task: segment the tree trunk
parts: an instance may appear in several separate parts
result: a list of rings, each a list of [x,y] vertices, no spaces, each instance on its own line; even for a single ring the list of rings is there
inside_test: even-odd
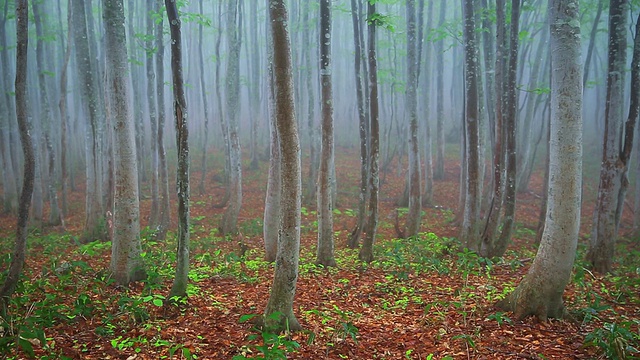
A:
[[[423,86],[424,88],[424,130],[425,128],[423,149],[425,149],[425,175],[424,188],[422,196],[422,201],[423,205],[432,205],[433,201],[433,172],[432,139],[431,116],[431,106],[430,102],[432,97],[432,86],[431,82],[432,76],[432,45],[430,40],[424,44],[425,48],[425,66]],[[429,1],[429,5],[427,13],[427,20],[426,27],[430,32],[432,28],[433,5],[434,1]],[[424,7],[423,0],[421,0],[421,7]],[[423,9],[421,9],[420,13],[422,18]],[[420,36],[420,41],[424,41],[422,36]],[[422,66],[419,62],[418,67]],[[418,55],[420,56],[421,50]]]
[[[465,139],[467,179],[465,189],[466,193],[463,220],[460,235],[460,240],[468,249],[477,250],[480,236],[479,227],[480,184],[478,151],[479,147],[478,106],[478,87],[476,74],[478,67],[477,61],[478,55],[475,32],[474,6],[472,0],[464,0],[464,27],[465,61],[465,115],[466,135]]]
[[[418,139],[417,102],[417,87],[418,69],[416,49],[417,45],[416,37],[415,4],[415,0],[407,0],[406,6],[407,26],[407,85],[406,92],[405,111],[409,118],[409,210],[407,217],[405,236],[410,237],[417,236],[420,230],[422,203],[421,194],[422,190],[421,181],[420,155]]]
[[[352,19],[354,34],[354,46],[355,50],[354,59],[356,90],[359,124],[361,173],[357,223],[349,236],[347,244],[348,248],[356,248],[360,240],[363,230],[366,225],[365,221],[367,209],[366,203],[369,197],[368,174],[369,152],[369,140],[368,142],[369,125],[366,114],[364,96],[364,80],[362,74],[362,69],[363,45],[360,40],[361,38],[361,25],[356,4],[356,0],[351,0],[351,5]]]
[[[174,99],[173,103],[176,134],[177,156],[177,171],[178,221],[178,237],[176,273],[169,297],[186,297],[189,268],[189,243],[190,239],[189,232],[189,199],[190,195],[189,182],[189,167],[188,124],[188,116],[184,90],[184,84],[182,72],[181,24],[175,0],[165,0],[171,36],[171,58],[173,93]]]
[[[158,118],[157,149],[159,161],[159,169],[160,191],[161,195],[159,213],[159,222],[156,236],[159,241],[164,240],[170,224],[170,202],[167,163],[164,142],[165,106],[164,97],[164,54],[163,31],[163,16],[160,16],[156,24],[156,46],[157,50],[156,57],[156,85]],[[157,0],[155,10],[160,9],[163,5],[163,0]]]
[[[199,38],[198,45],[200,73],[200,92],[202,97],[204,116],[204,137],[201,161],[201,175],[198,188],[201,195],[205,193],[205,185],[204,185],[206,177],[206,159],[209,125],[209,108],[208,103],[207,88],[205,84],[205,76],[204,57],[202,48],[203,44],[203,23],[199,21],[198,28],[198,36]],[[203,0],[199,0],[199,8],[200,14],[204,14],[203,9]],[[256,116],[252,116],[253,119]]]
[[[67,159],[67,135],[68,131],[67,96],[67,71],[69,64],[71,52],[71,35],[72,31],[68,31],[67,36],[67,45],[60,78],[60,97],[58,106],[59,106],[61,126],[60,134],[61,132],[61,147],[60,149],[61,157],[60,161],[61,165],[62,188],[61,192],[62,198],[62,218],[68,214],[68,207],[67,198],[69,179],[69,175]],[[72,29],[72,16],[70,4],[68,4],[67,19],[68,29]]]
[[[282,194],[281,183],[281,162],[280,151],[275,113],[274,99],[270,99],[271,105],[270,128],[270,160],[264,212],[263,232],[265,251],[265,257],[267,261],[272,262],[276,260],[278,244],[278,234],[281,218],[281,198]],[[275,96],[271,85],[270,98]],[[274,72],[270,69],[270,73]],[[272,84],[274,79],[271,79]],[[273,74],[269,76],[272,78]]]
[[[158,232],[160,225],[159,182],[159,168],[158,145],[157,139],[158,131],[158,115],[156,105],[156,101],[154,59],[154,21],[150,15],[157,11],[156,6],[156,0],[147,0],[146,32],[147,36],[145,43],[146,59],[147,100],[151,134],[150,138],[151,156],[151,208],[149,222],[149,227],[152,232]]]
[[[310,45],[305,47],[305,67],[307,68],[306,75],[306,85],[308,101],[307,112],[307,122],[309,141],[309,173],[304,197],[303,198],[305,204],[312,205],[317,196],[317,188],[319,160],[316,137],[316,132],[315,105],[317,101],[314,90],[315,83],[312,74],[311,56],[315,53]],[[311,44],[312,39],[311,34],[311,25],[309,20],[310,6],[311,1],[305,1],[302,21],[304,25],[303,34],[306,44]]]
[[[45,56],[43,25],[41,15],[42,12],[41,5],[35,0],[32,7],[36,29],[37,38],[36,55],[36,60],[38,71],[39,94],[41,102],[41,112],[42,128],[48,161],[49,181],[47,181],[47,189],[49,201],[49,214],[48,225],[55,226],[62,224],[62,219],[58,201],[57,192],[55,186],[55,154],[51,138],[52,109],[47,90],[48,86],[44,76],[47,71],[44,64]]]
[[[629,9],[628,0],[612,0],[609,9],[609,41],[608,60],[607,97],[605,111],[605,126],[603,138],[603,154],[600,174],[600,178],[592,231],[587,259],[597,273],[609,273],[612,269],[615,242],[617,237],[616,220],[616,212],[621,183],[622,167],[620,160],[621,139],[623,120],[624,90],[626,66],[627,28],[627,20]]]
[[[281,220],[274,278],[265,312],[266,327],[280,331],[286,329],[292,331],[302,330],[293,310],[293,305],[298,275],[298,268],[300,243],[301,175],[300,150],[295,110],[290,41],[287,27],[288,21],[287,11],[283,0],[268,0],[272,38],[273,54],[275,120],[279,137],[279,147],[281,158],[281,170],[280,175],[282,183]]]
[[[436,42],[436,51],[437,56],[436,65],[436,82],[438,90],[436,102],[437,108],[436,137],[436,161],[434,173],[434,179],[439,180],[444,180],[444,149],[445,145],[444,128],[444,83],[443,79],[444,69],[444,38]],[[440,28],[444,27],[447,2],[446,0],[441,0],[440,7],[439,22],[438,27]]]
[[[225,211],[220,229],[222,235],[234,234],[238,231],[237,226],[239,212],[242,204],[242,185],[241,152],[238,128],[239,102],[240,90],[239,59],[240,45],[239,27],[237,23],[238,11],[238,0],[229,0],[226,22],[227,38],[227,45],[228,53],[227,62],[225,94],[226,100],[226,117],[228,121],[229,141],[230,170],[229,175],[229,202]]]
[[[551,0],[549,4],[550,44],[553,68],[551,87],[551,107],[550,172],[548,207],[543,238],[534,261],[528,273],[516,289],[497,305],[501,308],[514,312],[518,319],[533,315],[544,321],[549,317],[561,317],[565,312],[562,297],[565,287],[570,279],[579,235],[582,174],[582,121],[581,117],[582,95],[582,85],[580,37],[579,8],[577,0]]]
[[[27,99],[27,69],[28,47],[28,7],[27,0],[16,0],[16,62],[15,95],[16,112],[24,158],[24,174],[18,212],[18,218],[16,230],[16,237],[12,254],[11,261],[5,281],[0,291],[0,301],[2,305],[2,314],[6,313],[9,299],[15,290],[23,267],[24,267],[28,232],[27,228],[34,183],[35,160],[30,130]]]
[[[112,248],[110,269],[117,284],[124,285],[143,279],[146,275],[142,265],[140,234],[140,218],[138,188],[138,172],[135,142],[135,125],[130,109],[131,90],[127,81],[128,67],[124,21],[124,8],[122,0],[103,0],[103,16],[105,35],[106,73],[109,87],[107,92],[108,96],[108,112],[112,119],[114,139],[115,179]]]
[[[331,186],[332,168],[334,164],[333,114],[332,77],[331,50],[331,17],[330,0],[320,0],[320,71],[322,111],[322,137],[320,165],[318,179],[317,209],[318,219],[318,240],[316,262],[325,266],[335,266],[334,247],[333,206]]]
[[[366,262],[373,262],[373,246],[377,232],[378,214],[379,168],[379,111],[377,69],[376,40],[376,26],[381,25],[373,21],[368,23],[368,63],[369,93],[370,137],[369,142],[371,145],[369,156],[369,182],[370,192],[367,225],[363,241],[363,245],[359,253],[359,259]],[[367,15],[370,19],[376,12],[375,3],[367,2]]]
[[[99,93],[96,89],[94,76],[95,71],[92,67],[91,58],[86,54],[90,54],[84,3],[82,0],[71,0],[73,17],[73,27],[75,47],[75,60],[78,71],[78,77],[80,88],[82,106],[88,121],[86,128],[86,143],[85,147],[86,161],[85,221],[83,234],[81,240],[85,242],[97,240],[103,240],[107,238],[105,214],[103,212],[101,170],[101,154],[99,142]]]

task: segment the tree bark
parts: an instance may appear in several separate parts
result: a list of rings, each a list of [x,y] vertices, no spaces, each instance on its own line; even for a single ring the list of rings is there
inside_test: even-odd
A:
[[[164,142],[165,113],[164,76],[164,53],[163,30],[163,16],[160,16],[156,24],[156,46],[157,50],[156,57],[156,85],[158,118],[157,149],[159,161],[160,198],[159,219],[158,228],[156,234],[157,239],[161,241],[165,239],[166,233],[170,224],[170,202],[167,163]],[[163,0],[157,0],[156,9],[160,9],[163,4]]]
[[[302,329],[293,311],[293,305],[298,275],[298,268],[300,241],[301,177],[300,148],[295,110],[290,41],[288,29],[288,17],[286,8],[283,0],[268,0],[272,38],[272,45],[274,49],[273,62],[274,99],[276,124],[279,137],[279,147],[281,158],[281,170],[280,174],[282,183],[281,220],[275,269],[274,278],[265,312],[266,326],[277,331],[282,330],[298,331]]]
[[[438,90],[436,102],[437,104],[436,140],[436,161],[434,173],[434,179],[439,180],[444,179],[444,149],[445,145],[444,128],[444,83],[443,79],[444,69],[444,38],[436,42],[436,51],[437,55],[436,66],[436,82]],[[441,0],[440,7],[439,22],[438,27],[440,28],[444,27],[447,2],[446,0]]]
[[[238,217],[242,203],[242,183],[241,152],[238,128],[239,103],[240,89],[239,61],[240,43],[239,27],[237,23],[238,11],[238,0],[229,0],[226,17],[227,37],[227,46],[228,52],[227,56],[226,83],[225,91],[226,105],[226,117],[228,121],[230,166],[229,179],[229,202],[225,211],[220,229],[222,235],[233,234],[238,233],[237,225]]]
[[[2,304],[2,314],[6,313],[9,299],[15,290],[22,270],[24,266],[28,233],[27,228],[34,184],[35,161],[30,129],[27,99],[27,71],[28,49],[28,7],[27,0],[16,0],[16,62],[15,95],[16,113],[24,157],[24,173],[19,205],[16,232],[16,237],[12,254],[11,261],[5,281],[0,291],[0,300]]]
[[[177,8],[176,0],[165,0],[168,21],[170,25],[171,41],[171,58],[173,93],[174,99],[173,103],[176,134],[177,156],[177,170],[178,222],[178,237],[176,273],[169,297],[186,297],[189,268],[189,250],[190,234],[189,229],[190,215],[189,200],[190,196],[189,181],[189,169],[188,118],[187,107],[184,92],[184,84],[182,70],[181,25]]]
[[[609,273],[612,269],[615,242],[617,237],[616,218],[616,211],[622,178],[621,178],[623,166],[620,159],[621,138],[623,121],[624,90],[626,66],[627,28],[627,20],[629,9],[628,0],[612,0],[609,9],[609,37],[608,60],[607,91],[605,114],[605,126],[603,138],[603,153],[600,174],[600,179],[594,214],[593,227],[587,256],[587,260],[597,273]]]
[[[514,291],[497,305],[501,308],[514,312],[518,319],[533,315],[542,320],[552,317],[561,317],[565,312],[562,297],[565,288],[570,279],[575,256],[579,232],[582,176],[582,120],[581,116],[582,98],[582,83],[580,37],[579,8],[577,0],[551,0],[548,7],[551,39],[550,44],[553,68],[551,87],[551,120],[549,196],[545,227],[542,240],[535,259],[526,276]]]
[[[146,29],[147,37],[145,43],[146,57],[146,71],[148,112],[151,134],[150,138],[151,156],[151,208],[149,220],[149,227],[152,232],[158,232],[160,221],[159,182],[159,169],[158,144],[157,140],[158,130],[158,114],[156,105],[156,101],[154,59],[154,21],[152,17],[152,13],[157,11],[156,6],[156,0],[147,0]]]
[[[417,105],[417,87],[418,69],[417,58],[415,0],[407,0],[406,6],[407,28],[407,85],[406,92],[405,111],[409,118],[409,211],[407,215],[406,230],[404,235],[407,237],[413,237],[418,235],[420,229],[422,206],[421,192],[422,194],[421,177],[420,156],[418,136]]]
[[[370,192],[367,225],[363,241],[363,245],[359,253],[359,259],[366,262],[373,262],[373,246],[377,232],[378,214],[379,169],[379,113],[377,69],[376,40],[376,26],[381,25],[373,21],[368,22],[368,59],[369,97],[370,133],[370,142],[371,146],[369,156],[369,182]],[[370,19],[376,12],[376,8],[375,3],[367,2],[367,15]]]

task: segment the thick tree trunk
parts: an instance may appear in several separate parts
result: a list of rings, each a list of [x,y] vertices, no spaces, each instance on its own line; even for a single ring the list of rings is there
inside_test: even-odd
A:
[[[293,305],[298,275],[298,268],[300,243],[301,175],[300,148],[295,110],[291,55],[286,6],[283,0],[268,0],[272,38],[272,45],[275,51],[273,55],[275,120],[279,137],[279,147],[281,158],[281,179],[282,190],[281,209],[282,213],[274,278],[265,312],[265,319],[267,327],[278,331],[286,329],[293,331],[302,330],[293,310]]]
[[[318,176],[317,210],[318,218],[318,240],[316,262],[325,266],[335,266],[334,248],[333,205],[331,186],[333,173],[334,159],[333,116],[332,75],[331,50],[331,17],[330,0],[320,0],[320,66],[322,125],[322,136],[320,166]]]
[[[103,0],[103,16],[105,35],[106,73],[109,87],[107,92],[108,96],[108,111],[112,119],[114,139],[115,179],[112,248],[110,269],[117,284],[124,285],[143,279],[146,275],[143,266],[141,254],[139,197],[138,196],[138,172],[135,142],[135,125],[130,109],[131,90],[128,84],[126,38],[124,24],[124,8],[122,0]]]
[[[278,234],[281,218],[281,198],[282,194],[281,185],[281,161],[279,144],[275,114],[275,109],[272,109],[270,119],[270,160],[264,212],[263,232],[265,251],[265,257],[267,261],[272,262],[276,260],[278,241]],[[269,96],[273,97],[274,93]]]
[[[582,75],[580,61],[580,24],[578,20],[579,8],[577,0],[551,0],[549,4],[549,17],[551,38],[550,43],[553,68],[551,87],[551,123],[549,196],[545,227],[542,241],[529,272],[514,291],[497,305],[501,308],[515,312],[515,316],[520,319],[533,314],[543,321],[550,317],[561,317],[565,313],[562,297],[566,284],[569,282],[575,257],[579,231],[582,176],[582,121],[581,117],[582,97]]]
[[[178,202],[178,237],[176,273],[169,297],[186,297],[189,268],[189,246],[190,236],[189,227],[190,217],[189,200],[190,196],[189,181],[189,169],[188,116],[184,90],[184,84],[182,72],[181,24],[175,0],[165,0],[168,20],[170,25],[171,41],[171,58],[173,93],[174,99],[173,103],[176,134],[177,156],[177,177],[176,181]]]
[[[370,136],[370,142],[371,146],[369,156],[369,180],[370,194],[366,229],[362,247],[359,253],[359,259],[366,262],[373,262],[373,246],[377,232],[378,214],[379,169],[379,111],[377,69],[376,40],[376,28],[379,24],[372,22],[368,22],[368,64],[369,94]],[[367,15],[370,19],[376,12],[375,3],[368,2],[367,7]]]
[[[626,66],[627,28],[627,20],[629,9],[628,0],[612,0],[609,9],[609,41],[608,60],[607,97],[605,111],[605,126],[603,138],[603,152],[598,192],[594,214],[593,226],[587,259],[595,271],[601,273],[606,273],[612,270],[615,241],[617,236],[616,221],[616,212],[621,183],[622,167],[620,160],[621,139],[623,120],[624,90]]]

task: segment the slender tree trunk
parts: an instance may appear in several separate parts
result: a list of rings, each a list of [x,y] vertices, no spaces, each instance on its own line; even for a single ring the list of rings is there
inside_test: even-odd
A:
[[[369,143],[368,136],[369,125],[365,108],[364,93],[364,81],[362,73],[363,44],[361,42],[361,25],[356,4],[356,0],[351,0],[351,7],[354,36],[354,44],[355,52],[354,57],[355,77],[359,124],[361,173],[357,223],[350,235],[347,244],[348,247],[353,248],[357,247],[365,225],[367,208],[366,203],[369,196],[368,176],[369,150]]]
[[[198,46],[200,71],[200,90],[202,98],[204,115],[204,137],[201,161],[201,173],[200,182],[198,187],[200,194],[205,194],[205,184],[204,186],[206,175],[206,158],[208,137],[209,125],[209,111],[207,91],[205,83],[204,56],[202,48],[203,42],[203,25],[201,21],[198,26],[198,32],[199,42]],[[203,0],[199,0],[199,10],[202,15],[203,13]]]
[[[251,40],[251,84],[250,92],[251,100],[250,105],[251,109],[250,124],[250,169],[255,170],[259,170],[258,143],[258,128],[259,120],[261,115],[260,110],[260,69],[261,65],[260,56],[260,51],[261,45],[258,40],[258,35],[257,6],[250,5],[250,19],[249,24]]]
[[[496,35],[495,80],[495,121],[493,157],[493,192],[485,225],[482,235],[482,242],[480,246],[480,254],[484,256],[489,256],[493,251],[493,243],[497,236],[498,226],[501,216],[504,193],[504,165],[505,161],[504,150],[505,131],[503,125],[503,118],[506,112],[504,95],[505,71],[507,52],[506,44],[505,5],[504,0],[496,0]]]
[[[68,213],[67,195],[69,191],[68,187],[69,181],[69,175],[67,159],[67,135],[68,131],[67,96],[67,70],[69,66],[71,51],[71,37],[72,31],[68,31],[67,36],[67,47],[65,53],[65,57],[61,71],[60,82],[60,92],[59,107],[61,123],[61,146],[60,150],[61,156],[61,173],[62,189],[61,193],[62,197],[62,217],[66,216]],[[67,21],[68,29],[72,29],[72,14],[70,1],[68,1]]]
[[[230,168],[229,179],[230,199],[223,217],[222,223],[220,229],[222,235],[237,233],[237,224],[239,212],[242,204],[242,185],[241,152],[238,127],[239,105],[240,88],[239,61],[240,41],[239,30],[242,26],[238,26],[238,0],[229,0],[226,22],[227,30],[227,45],[228,51],[225,94],[226,100],[226,116],[228,120]]]
[[[333,173],[334,159],[333,116],[332,75],[331,50],[331,17],[330,0],[320,0],[320,71],[322,110],[322,139],[320,165],[318,179],[317,209],[318,219],[318,242],[316,258],[316,262],[325,266],[335,266],[334,247],[333,210],[333,204],[331,186]]]
[[[189,232],[189,199],[190,195],[189,182],[189,167],[188,124],[188,116],[184,90],[184,84],[182,71],[181,24],[175,0],[165,0],[166,7],[171,36],[171,58],[173,93],[174,99],[173,103],[176,134],[177,155],[178,159],[177,170],[178,220],[178,241],[176,275],[170,293],[170,298],[176,297],[186,297],[189,268],[189,243],[190,239]]]
[[[506,125],[505,129],[506,133],[506,156],[505,207],[505,211],[500,236],[492,247],[493,251],[489,254],[491,257],[503,255],[511,239],[511,235],[515,225],[516,185],[516,122],[518,102],[518,98],[516,92],[516,76],[517,70],[518,48],[520,5],[520,0],[512,0],[510,39],[509,50],[509,62],[507,70],[506,89],[505,93],[506,99]]]
[[[603,154],[600,175],[600,179],[594,214],[593,226],[587,259],[597,273],[607,273],[611,271],[612,267],[615,243],[617,235],[616,222],[616,210],[622,179],[622,172],[623,166],[620,159],[620,150],[622,146],[624,90],[626,66],[627,30],[627,20],[629,9],[628,0],[611,0],[609,10],[609,36],[607,94],[605,113],[605,126],[603,138]]]
[[[598,0],[598,5],[594,19],[594,23],[593,24],[590,32],[589,43],[585,59],[583,77],[583,88],[586,88],[587,83],[589,74],[591,61],[593,53],[595,47],[596,37],[597,34],[604,3],[604,0]]]
[[[436,102],[437,108],[436,137],[436,161],[434,173],[434,179],[439,180],[444,179],[444,149],[445,145],[444,128],[444,82],[443,78],[444,72],[444,40],[442,39],[436,42],[436,52],[437,56],[436,65],[436,82],[438,90]],[[438,28],[442,28],[444,26],[447,3],[447,0],[442,0],[440,3],[439,21]]]
[[[548,8],[551,39],[550,45],[553,68],[551,87],[551,121],[549,194],[547,216],[542,240],[535,259],[526,276],[514,291],[498,304],[499,307],[515,312],[515,316],[520,319],[532,315],[542,320],[552,317],[562,317],[565,312],[562,295],[571,276],[579,234],[582,179],[582,121],[581,117],[582,97],[582,83],[580,38],[579,7],[577,0],[550,0]]]
[[[270,158],[268,178],[265,205],[263,227],[263,235],[265,244],[265,257],[267,261],[272,262],[276,260],[278,245],[278,234],[281,218],[281,199],[282,195],[281,182],[281,166],[280,147],[278,138],[277,127],[275,116],[274,99],[270,99],[271,103],[270,130]],[[273,90],[270,90],[270,97],[274,98]],[[273,74],[271,74],[270,79],[273,85]]]
[[[36,55],[36,60],[38,71],[39,94],[41,101],[41,110],[42,129],[48,160],[49,181],[47,181],[47,189],[49,201],[49,214],[48,225],[55,226],[62,224],[62,219],[58,201],[57,192],[55,186],[55,154],[51,138],[51,124],[53,120],[51,105],[47,88],[48,86],[44,76],[47,71],[44,64],[45,51],[44,36],[42,19],[41,15],[42,11],[41,4],[34,0],[32,7],[36,29],[37,38]]]
[[[305,67],[307,68],[306,75],[306,85],[308,101],[307,112],[307,124],[309,136],[309,174],[304,199],[306,204],[312,204],[317,195],[317,185],[318,177],[319,159],[317,147],[316,132],[315,105],[317,101],[314,90],[315,83],[312,74],[312,63],[311,58],[314,53],[311,45],[305,46]],[[305,1],[302,21],[304,25],[303,34],[306,44],[311,44],[312,39],[311,32],[311,24],[309,20],[310,7],[311,1]]]
[[[422,197],[422,201],[424,205],[432,205],[433,201],[433,181],[434,176],[433,172],[432,139],[431,112],[432,84],[431,85],[432,73],[432,44],[429,40],[425,45],[425,66],[423,86],[424,88],[424,110],[425,116],[424,127],[425,131],[424,135],[425,163],[424,191]],[[430,33],[432,28],[433,6],[434,1],[429,1],[429,6],[427,12],[427,20],[426,27]],[[421,0],[421,6],[424,7],[423,0]],[[422,66],[419,62],[418,67]],[[422,14],[422,9],[420,13]],[[420,36],[422,42],[422,37]]]
[[[156,85],[158,118],[157,149],[159,161],[160,198],[159,219],[159,223],[156,236],[160,241],[164,240],[170,224],[170,202],[167,163],[164,142],[165,113],[164,90],[164,53],[163,30],[163,16],[159,16],[156,25],[156,46],[157,50],[156,57]],[[160,9],[163,4],[163,0],[157,0],[156,9]]]
[[[375,29],[379,24],[372,22],[368,22],[368,67],[369,89],[370,140],[371,146],[369,156],[369,182],[370,192],[367,225],[363,241],[363,245],[359,253],[359,259],[366,262],[373,262],[373,246],[377,232],[378,214],[379,166],[379,114],[377,68],[376,41],[376,33]],[[376,8],[375,3],[367,2],[367,15],[370,19],[376,12]]]
[[[140,219],[138,188],[138,172],[135,141],[135,125],[130,109],[131,90],[127,81],[127,73],[128,62],[126,46],[127,40],[124,25],[124,8],[122,0],[103,0],[103,18],[105,34],[106,73],[108,86],[108,112],[111,116],[114,130],[115,185],[113,223],[112,249],[110,269],[117,284],[124,285],[146,278],[141,256]]]
[[[146,29],[147,37],[145,43],[146,57],[146,64],[147,98],[151,134],[150,138],[151,156],[151,208],[149,220],[149,227],[153,233],[159,231],[160,217],[159,186],[159,169],[158,144],[157,140],[158,132],[158,114],[156,106],[156,92],[155,88],[156,84],[154,65],[154,21],[151,15],[157,11],[156,6],[156,0],[147,0]]]
[[[24,158],[24,174],[18,212],[18,218],[16,230],[16,237],[12,254],[11,261],[5,281],[0,291],[0,300],[2,304],[2,314],[6,313],[9,299],[15,290],[23,267],[24,267],[27,241],[27,228],[34,183],[35,160],[30,130],[27,99],[27,71],[28,49],[28,7],[27,0],[16,0],[16,62],[15,95],[16,112]]]
[[[299,331],[301,327],[293,311],[293,305],[298,275],[298,269],[300,240],[301,178],[300,150],[295,110],[290,41],[287,27],[288,21],[287,11],[283,0],[268,0],[272,38],[272,45],[274,49],[273,61],[275,105],[275,117],[279,138],[279,147],[281,158],[281,171],[280,175],[282,188],[281,211],[282,215],[279,236],[274,278],[265,312],[266,327],[282,330]]]
[[[407,216],[406,231],[404,235],[407,237],[413,237],[418,235],[420,229],[422,206],[421,191],[422,193],[418,133],[417,108],[417,89],[418,67],[416,50],[417,46],[416,42],[415,0],[407,0],[406,6],[407,26],[407,82],[405,106],[405,111],[409,118],[409,209]]]
[[[96,88],[96,83],[94,77],[95,71],[92,67],[91,58],[86,54],[90,54],[84,1],[80,0],[72,0],[73,25],[75,48],[75,61],[78,68],[78,78],[80,87],[81,99],[88,122],[86,126],[86,167],[85,220],[82,242],[87,242],[95,240],[103,240],[107,238],[105,214],[103,212],[101,169],[101,149],[99,135],[99,93]]]
[[[479,162],[478,154],[479,142],[478,113],[478,87],[476,73],[478,69],[477,61],[478,57],[475,29],[474,7],[472,0],[464,0],[464,33],[465,55],[465,111],[466,139],[465,139],[467,179],[465,190],[466,194],[463,219],[460,235],[460,240],[468,249],[477,250],[480,236],[480,222],[479,215],[480,195]]]

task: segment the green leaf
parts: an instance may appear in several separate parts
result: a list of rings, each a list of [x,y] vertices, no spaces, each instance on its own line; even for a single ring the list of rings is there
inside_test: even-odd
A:
[[[157,299],[157,298],[153,300],[153,304],[158,307],[162,307],[163,305],[163,301],[161,299]]]
[[[240,316],[239,323],[243,323],[248,321],[257,316],[260,316],[257,314],[247,314]]]

